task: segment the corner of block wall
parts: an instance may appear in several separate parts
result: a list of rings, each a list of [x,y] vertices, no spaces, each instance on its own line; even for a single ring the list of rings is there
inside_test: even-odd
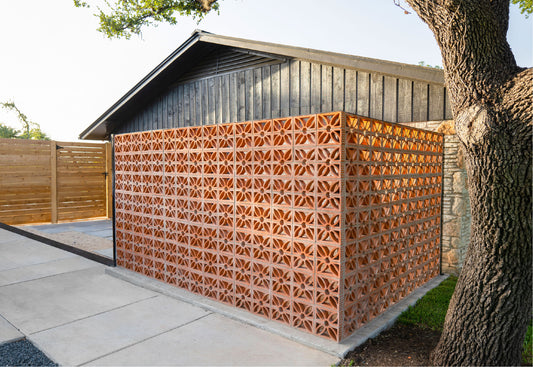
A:
[[[121,135],[115,138],[117,245],[117,261],[120,266],[328,339],[339,341],[438,274],[442,152],[442,135],[341,112],[229,124],[200,126]]]

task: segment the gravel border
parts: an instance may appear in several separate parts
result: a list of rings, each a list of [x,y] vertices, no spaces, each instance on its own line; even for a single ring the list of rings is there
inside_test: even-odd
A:
[[[45,354],[36,347],[28,340],[20,340],[17,341],[0,345],[0,366],[58,366],[58,364],[49,359]]]
[[[113,241],[109,239],[87,234],[85,233],[72,230],[63,232],[50,233],[32,228],[30,228],[23,226],[18,226],[18,228],[31,233],[47,238],[84,250],[93,252],[104,249],[113,248]]]

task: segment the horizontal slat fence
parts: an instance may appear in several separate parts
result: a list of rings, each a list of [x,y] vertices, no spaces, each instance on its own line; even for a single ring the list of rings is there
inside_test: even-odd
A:
[[[9,139],[0,139],[0,222],[8,224],[15,224],[39,222],[51,222],[51,168],[50,161],[51,141],[40,141]]]
[[[7,139],[0,139],[0,169],[2,173],[0,177],[0,222],[12,225],[29,223],[66,221],[105,216],[110,217],[111,207],[107,200],[111,195],[110,175],[111,171],[110,143],[105,144]]]
[[[106,216],[106,148],[104,144],[58,142],[57,157],[57,202],[58,220],[70,220],[102,216]]]

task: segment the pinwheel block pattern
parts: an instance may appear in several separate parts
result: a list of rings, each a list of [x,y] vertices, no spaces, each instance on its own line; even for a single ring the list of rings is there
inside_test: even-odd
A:
[[[201,126],[118,135],[114,138],[117,265],[125,268],[328,339],[340,341],[439,273],[443,135],[340,112],[329,113],[249,122]]]

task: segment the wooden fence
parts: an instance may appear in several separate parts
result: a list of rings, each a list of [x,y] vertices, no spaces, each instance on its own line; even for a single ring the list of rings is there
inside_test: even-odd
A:
[[[111,154],[111,147],[109,143],[89,143],[0,139],[0,222],[7,224],[17,224],[64,221],[106,216],[112,217]]]

